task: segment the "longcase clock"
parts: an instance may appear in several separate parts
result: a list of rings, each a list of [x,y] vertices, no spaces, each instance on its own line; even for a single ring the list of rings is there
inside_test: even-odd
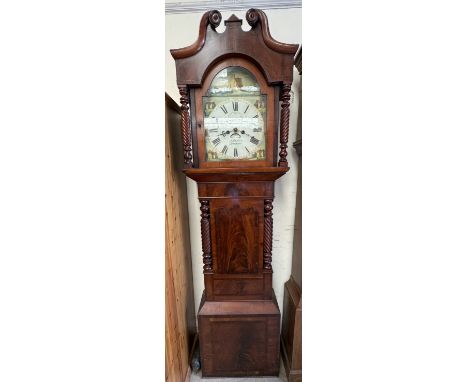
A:
[[[225,21],[226,29],[222,34],[216,30],[221,21],[221,14],[215,10],[206,12],[201,19],[198,39],[188,47],[170,50],[176,64],[177,81],[181,97],[183,146],[184,150],[185,174],[197,182],[201,213],[203,268],[205,288],[198,313],[198,320],[202,373],[204,377],[219,377],[279,375],[280,313],[272,285],[272,253],[274,182],[288,171],[287,153],[290,91],[293,75],[294,56],[299,45],[281,43],[271,38],[266,15],[259,9],[250,9],[246,14],[246,19],[251,28],[248,32],[241,29],[242,20],[233,15]]]

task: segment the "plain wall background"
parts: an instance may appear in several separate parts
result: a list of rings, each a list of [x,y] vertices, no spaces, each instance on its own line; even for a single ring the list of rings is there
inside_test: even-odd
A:
[[[272,254],[273,278],[273,286],[281,312],[283,308],[284,283],[289,279],[291,272],[297,181],[297,155],[292,145],[296,138],[296,133],[298,114],[298,97],[299,75],[294,67],[294,80],[291,91],[288,160],[290,171],[275,183],[275,198],[273,204],[273,249]],[[185,47],[193,43],[198,38],[200,20],[203,13],[183,14],[166,15],[166,43],[165,47],[166,90],[176,102],[181,101],[177,86],[174,61],[168,49]],[[197,189],[196,182],[187,178],[187,191],[189,203],[190,231],[195,304],[198,309],[204,287],[200,218],[200,206]],[[273,38],[281,42],[302,44],[301,32],[302,14],[301,9],[293,9],[271,10],[266,9],[265,12],[268,16],[270,32]],[[225,29],[224,21],[233,13],[243,20],[242,28],[249,31],[250,27],[245,20],[246,10],[226,11],[221,12],[223,19],[218,29],[219,33]]]

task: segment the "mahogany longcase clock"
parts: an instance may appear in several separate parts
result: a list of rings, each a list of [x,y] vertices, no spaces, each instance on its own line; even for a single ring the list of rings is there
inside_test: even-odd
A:
[[[257,9],[250,9],[245,16],[251,28],[248,32],[241,29],[242,20],[233,15],[225,21],[226,29],[222,34],[216,30],[221,21],[221,13],[215,10],[206,12],[201,19],[198,40],[188,47],[170,50],[176,64],[177,81],[181,97],[183,146],[184,150],[185,174],[197,182],[200,204],[204,278],[205,288],[198,313],[198,320],[202,373],[204,377],[233,376],[279,375],[280,313],[272,285],[272,243],[274,182],[288,171],[287,152],[290,92],[293,75],[294,56],[299,45],[281,43],[271,38],[265,13]]]

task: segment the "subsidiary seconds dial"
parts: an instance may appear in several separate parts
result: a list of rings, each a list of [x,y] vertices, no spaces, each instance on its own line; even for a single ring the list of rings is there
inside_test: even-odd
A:
[[[204,118],[205,138],[208,160],[237,160],[241,159],[260,160],[264,159],[265,153],[265,142],[264,121],[261,113],[253,103],[244,99],[231,99],[218,103],[209,116]]]

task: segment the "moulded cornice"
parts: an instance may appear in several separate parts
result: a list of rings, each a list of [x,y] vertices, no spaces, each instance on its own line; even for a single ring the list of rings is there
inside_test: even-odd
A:
[[[170,50],[171,54],[176,61],[176,68],[179,84],[196,86],[200,84],[207,68],[217,60],[234,53],[240,56],[245,56],[257,63],[263,70],[269,83],[284,82],[292,82],[292,71],[288,70],[284,71],[282,67],[272,65],[272,61],[293,60],[299,45],[282,43],[274,39],[270,34],[267,16],[262,10],[250,8],[246,14],[246,20],[251,27],[250,31],[242,31],[241,26],[242,21],[233,15],[224,22],[228,26],[224,32],[220,33],[216,30],[222,19],[221,13],[217,10],[212,10],[204,13],[200,22],[198,39],[188,47]],[[251,44],[257,42],[259,37],[263,42],[263,47],[260,43],[257,50],[251,50]],[[203,49],[208,40],[217,45],[216,52],[212,48],[213,44],[207,49]],[[232,49],[235,40],[236,50]]]

